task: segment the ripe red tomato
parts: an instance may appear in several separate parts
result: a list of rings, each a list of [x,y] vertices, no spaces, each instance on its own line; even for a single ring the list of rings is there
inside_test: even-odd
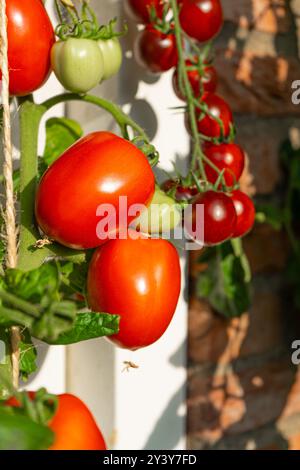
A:
[[[192,70],[187,70],[188,78],[196,98],[200,97],[204,92],[210,92],[215,93],[217,86],[217,81],[218,81],[216,69],[211,65],[205,65],[203,71],[203,75],[200,74],[198,69]],[[184,100],[185,99],[180,90],[178,79],[178,70],[176,69],[173,75],[173,86],[175,93],[179,99]],[[190,66],[195,65],[191,60],[185,60],[186,66]]]
[[[180,15],[180,20],[183,30],[191,37],[200,42],[205,42],[214,38],[219,32],[223,23],[223,12],[220,0],[183,0]]]
[[[106,445],[103,436],[87,406],[76,396],[69,394],[62,394],[58,396],[58,407],[56,413],[48,424],[49,428],[55,433],[55,439],[53,444],[48,450],[106,450]],[[14,397],[6,401],[8,406],[20,407],[19,403]],[[28,392],[31,399],[33,400],[35,396],[35,392]]]
[[[245,161],[245,155],[241,147],[232,143],[223,143],[219,145],[215,145],[207,142],[203,147],[203,150],[207,158],[217,167],[221,170],[225,169],[224,174],[224,179],[227,186],[230,187],[237,183],[241,176],[244,169]],[[207,163],[205,163],[205,170],[208,181],[213,184],[216,182],[219,176],[217,172]]]
[[[118,334],[108,338],[119,346],[134,350],[150,345],[158,340],[164,333],[172,320],[177,304],[180,291],[181,277],[179,259],[176,249],[170,242],[162,239],[148,239],[137,233],[133,232],[137,239],[111,240],[95,252],[89,268],[87,288],[89,304],[91,309],[96,312],[104,312],[120,315],[120,330]]]
[[[252,200],[246,194],[239,190],[232,191],[232,201],[233,201],[237,216],[237,223],[233,234],[233,238],[245,236],[252,228],[255,222],[255,218],[256,212],[255,207]]]
[[[7,0],[6,5],[6,9],[8,21],[8,55],[10,86],[10,95],[21,96],[29,94],[41,87],[47,79],[50,73],[51,68],[50,61],[50,52],[55,40],[53,28],[44,6],[40,0]],[[3,77],[0,71],[0,79]]]
[[[151,7],[156,9],[156,13],[158,17],[162,17],[163,8],[163,4],[162,0],[127,0],[127,4],[129,12],[134,19],[142,23],[150,23],[150,9]]]
[[[216,245],[225,241],[233,235],[235,229],[237,217],[233,203],[230,197],[223,193],[211,190],[200,194],[193,203],[193,214],[194,232],[196,229],[195,225],[196,205],[203,205],[204,227],[204,240],[198,235],[197,240],[208,246]],[[201,220],[196,223],[201,224]],[[197,234],[199,233],[197,229]]]
[[[172,180],[166,180],[162,185],[162,187],[163,191],[167,192],[171,190],[176,187],[175,199],[178,201],[189,200],[193,198],[194,196],[198,194],[198,190],[196,186],[184,186],[181,184],[177,184],[177,182]]]
[[[165,34],[157,30],[149,24],[145,29],[138,34],[134,46],[134,54],[137,61],[140,65],[153,73],[160,73],[166,71],[177,65],[178,60],[178,55],[175,36],[174,34]]]
[[[38,224],[45,234],[63,245],[78,249],[92,248],[100,245],[108,238],[108,234],[118,230],[120,213],[119,206],[121,196],[126,196],[128,208],[134,204],[148,204],[152,199],[155,188],[155,179],[151,168],[144,154],[131,143],[109,132],[94,132],[81,139],[67,150],[61,157],[52,164],[43,176],[39,185],[36,198],[36,216]],[[111,220],[108,227],[100,227],[99,223],[107,218],[107,214],[97,214],[97,208],[102,204],[109,204],[115,209],[117,217],[115,221]],[[128,226],[124,220],[119,227]],[[130,223],[134,216],[130,216],[126,222]]]
[[[213,93],[206,92],[201,99],[201,102],[207,105],[208,110],[212,115],[212,116],[202,114],[200,109],[197,110],[198,114],[198,127],[199,133],[209,137],[221,137],[222,133],[221,127],[218,121],[212,117],[213,116],[219,119],[223,124],[223,136],[227,138],[230,132],[230,127],[233,123],[233,117],[232,112],[229,106],[224,99]]]

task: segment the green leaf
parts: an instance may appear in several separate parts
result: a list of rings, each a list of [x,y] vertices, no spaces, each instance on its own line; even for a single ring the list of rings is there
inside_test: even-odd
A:
[[[10,392],[6,384],[9,384],[11,382],[12,372],[12,366],[10,356],[10,337],[9,330],[5,328],[0,328],[0,400],[8,398]]]
[[[214,256],[209,260],[207,270],[199,274],[196,286],[197,295],[202,298],[207,298],[214,309],[226,317],[234,317],[239,316],[247,310],[250,304],[249,283],[249,278],[248,265],[245,263],[244,252],[239,255],[235,254],[232,243],[228,242],[220,246],[218,246]]]
[[[49,448],[52,444],[54,440],[54,433],[47,427],[36,423],[27,417],[14,414],[10,408],[0,407],[0,450],[43,450]]]
[[[50,118],[46,123],[46,143],[43,158],[45,162],[48,166],[52,164],[64,151],[78,140],[83,135],[83,131],[80,125],[75,121],[71,119],[67,118]]]
[[[20,373],[22,380],[26,381],[31,373],[35,372],[37,369],[36,358],[37,360],[37,352],[35,347],[32,342],[29,332],[25,329],[22,333],[22,339],[19,346],[20,348],[20,363],[19,361],[20,369]]]
[[[88,313],[81,313],[77,314],[75,322],[72,329],[60,335],[58,339],[50,344],[65,345],[75,343],[104,336],[112,335],[118,333],[119,329],[119,316],[101,313],[86,312]]]

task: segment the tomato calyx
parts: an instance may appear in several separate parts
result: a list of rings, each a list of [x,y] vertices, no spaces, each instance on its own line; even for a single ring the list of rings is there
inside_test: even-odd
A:
[[[10,409],[11,413],[25,416],[29,418],[33,421],[39,424],[46,425],[50,422],[57,412],[58,404],[58,396],[48,393],[44,387],[35,392],[14,392],[12,396],[5,402],[5,407]]]
[[[131,142],[140,150],[144,153],[148,160],[150,165],[152,167],[156,166],[158,162],[160,157],[159,153],[155,147],[155,146],[146,141],[145,140],[142,136],[136,136]]]

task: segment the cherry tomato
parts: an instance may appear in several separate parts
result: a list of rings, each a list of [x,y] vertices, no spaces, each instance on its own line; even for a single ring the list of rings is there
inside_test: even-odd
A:
[[[156,11],[157,16],[160,17],[162,16],[163,8],[163,4],[162,0],[127,0],[127,5],[129,12],[134,19],[142,23],[150,23],[150,9],[154,7]]]
[[[166,240],[145,238],[140,234],[133,232],[137,239],[111,240],[95,252],[89,268],[87,288],[90,308],[96,312],[106,312],[120,315],[120,330],[118,334],[108,338],[119,346],[134,350],[150,345],[159,339],[170,324],[176,308],[180,291],[181,277],[179,259],[177,252],[173,245]]]
[[[108,79],[119,72],[122,62],[122,51],[119,39],[115,37],[108,39],[102,39],[98,40],[98,45],[100,48],[102,54],[104,65],[104,71],[103,80]]]
[[[192,199],[194,196],[198,194],[198,190],[196,186],[183,186],[182,184],[178,184],[176,181],[170,180],[166,180],[162,185],[162,187],[163,191],[168,192],[176,188],[175,197],[177,201],[183,201]]]
[[[175,35],[173,34],[164,34],[150,25],[149,25],[137,35],[134,47],[134,52],[137,62],[143,67],[154,73],[159,73],[164,72],[176,66],[178,58]]]
[[[232,112],[228,104],[222,98],[215,94],[207,92],[203,96],[200,101],[204,104],[206,104],[209,112],[213,115],[211,116],[203,114],[199,108],[198,111],[198,127],[199,133],[209,137],[222,137],[222,130],[220,125],[218,121],[214,117],[218,118],[223,124],[223,136],[227,138],[230,133],[230,129],[233,122],[233,117]]]
[[[180,22],[183,29],[189,36],[200,42],[205,42],[214,38],[219,32],[223,24],[223,12],[220,0],[183,0],[180,12]]]
[[[36,200],[36,216],[38,224],[46,235],[62,244],[76,249],[91,248],[101,245],[111,234],[117,232],[119,226],[120,206],[120,196],[126,196],[128,208],[134,204],[148,204],[153,196],[155,188],[155,179],[151,168],[144,154],[131,143],[109,132],[95,132],[81,139],[71,147],[57,160],[52,164],[43,176],[38,188]],[[110,219],[109,225],[102,226],[103,221],[108,218],[104,204],[110,204],[109,208],[115,211],[115,220]],[[126,226],[133,220],[134,215],[120,223],[120,227]]]
[[[40,0],[7,0],[6,5],[6,9],[8,21],[8,58],[9,68],[10,90],[10,95],[21,96],[30,94],[42,86],[47,80],[51,70],[50,57],[50,52],[55,40],[53,28],[45,8]],[[1,81],[2,75],[0,70],[0,79]]]
[[[69,394],[58,395],[58,407],[56,413],[48,424],[49,428],[54,432],[55,436],[54,444],[48,450],[106,450],[106,445],[103,437],[91,413],[85,404],[80,399],[73,395]],[[20,407],[19,403],[14,397],[6,401],[8,406]],[[35,392],[28,392],[30,398],[34,401]]]
[[[237,183],[241,176],[244,169],[245,161],[245,155],[240,146],[232,143],[223,143],[219,145],[215,145],[210,143],[206,143],[203,148],[203,150],[207,158],[220,170],[224,170],[224,179],[227,186],[230,187]],[[217,180],[219,176],[217,172],[207,163],[205,163],[205,170],[208,181],[214,184]]]
[[[193,203],[193,229],[196,234],[196,240],[208,246],[216,245],[225,241],[233,235],[235,229],[237,217],[234,205],[230,197],[223,193],[211,190],[200,194]],[[197,220],[197,227],[196,224],[196,205],[203,205],[203,213],[204,221]],[[202,223],[204,223],[204,235],[203,238],[199,229]]]
[[[237,223],[234,232],[232,236],[235,238],[237,237],[241,237],[245,235],[252,229],[255,222],[255,216],[256,214],[255,207],[252,200],[246,194],[239,190],[232,191],[232,201],[233,201],[237,216]]]
[[[217,81],[218,81],[216,69],[211,65],[205,65],[203,69],[203,73],[200,73],[198,69],[192,70],[187,70],[188,78],[190,83],[195,97],[197,98],[201,96],[205,92],[210,92],[215,93],[217,86]],[[176,69],[173,75],[173,86],[175,93],[179,99],[184,100],[185,99],[180,90],[178,79],[178,70]],[[189,60],[185,61],[187,67],[196,65],[196,63]]]
[[[95,40],[75,38],[70,38],[65,41],[59,41],[54,44],[51,53],[51,61],[53,69],[57,78],[64,87],[68,90],[75,93],[86,93],[98,85],[103,78],[105,74],[103,57],[100,48]]]
[[[143,233],[162,233],[169,232],[177,227],[181,220],[181,212],[175,202],[174,199],[168,196],[160,188],[156,188],[154,195],[148,208],[142,212],[140,216],[135,219],[131,225],[133,227],[137,230]]]

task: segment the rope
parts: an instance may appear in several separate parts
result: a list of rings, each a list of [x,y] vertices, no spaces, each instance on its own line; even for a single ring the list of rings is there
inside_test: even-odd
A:
[[[6,264],[8,268],[15,268],[17,265],[17,237],[16,218],[14,200],[13,177],[12,143],[11,138],[11,122],[10,113],[9,90],[9,77],[8,54],[7,22],[6,13],[6,0],[0,0],[1,4],[0,17],[1,60],[2,82],[2,87],[1,92],[3,111],[3,147],[4,159],[3,172],[5,183],[5,197],[6,201],[5,212],[6,241],[7,245],[6,258]],[[11,328],[11,344],[12,352],[11,356],[13,373],[13,384],[18,389],[19,367],[19,350],[20,332],[18,327]]]

